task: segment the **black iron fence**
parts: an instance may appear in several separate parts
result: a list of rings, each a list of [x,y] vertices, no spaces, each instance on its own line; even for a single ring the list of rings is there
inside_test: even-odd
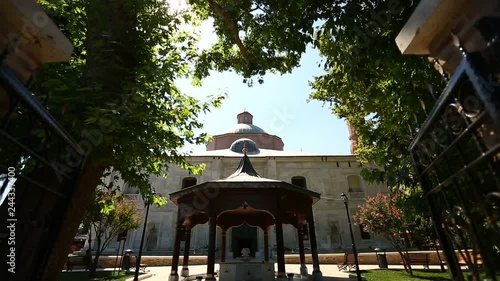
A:
[[[426,194],[436,228],[449,268],[454,280],[500,280],[500,93],[500,26],[497,19],[482,19],[476,26],[488,44],[486,51],[470,53],[460,46],[463,56],[463,60],[449,81],[447,86],[419,131],[410,148],[418,176]]]
[[[67,213],[75,182],[78,176],[84,157],[82,150],[70,136],[49,113],[44,105],[38,101],[16,77],[3,60],[9,55],[5,53],[0,58],[0,197],[2,201],[0,208],[4,227],[0,228],[0,246],[2,255],[7,258],[7,262],[1,262],[8,267],[0,272],[0,280],[39,280],[43,274],[49,256],[57,241],[64,217]],[[40,100],[47,101],[47,97],[36,97]]]

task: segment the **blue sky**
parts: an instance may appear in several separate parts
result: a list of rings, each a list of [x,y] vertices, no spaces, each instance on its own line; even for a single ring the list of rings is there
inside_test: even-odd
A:
[[[253,123],[263,129],[268,133],[280,136],[285,144],[284,150],[294,152],[301,151],[305,152],[338,155],[349,154],[349,148],[348,131],[344,120],[339,119],[332,114],[328,104],[324,105],[320,102],[314,101],[307,102],[311,89],[307,82],[323,72],[318,66],[320,58],[316,51],[309,48],[301,61],[301,66],[288,75],[266,75],[262,86],[255,82],[253,87],[248,87],[243,81],[242,77],[232,72],[214,73],[203,81],[202,87],[193,87],[188,80],[178,80],[178,86],[181,90],[198,98],[203,98],[211,94],[225,92],[229,95],[224,101],[221,107],[201,117],[204,124],[204,130],[212,135],[221,134],[237,123],[236,115],[246,109],[254,116]],[[186,149],[195,152],[205,151],[205,147],[187,146]]]
[[[345,121],[339,119],[332,114],[328,104],[324,105],[320,102],[314,101],[307,102],[311,89],[308,83],[316,76],[322,75],[323,71],[318,65],[320,57],[317,51],[308,47],[306,53],[302,56],[301,67],[296,69],[290,74],[283,75],[269,74],[265,76],[263,84],[259,84],[255,81],[253,87],[248,87],[241,76],[231,72],[218,73],[214,72],[204,80],[202,87],[193,87],[190,80],[177,80],[176,85],[184,92],[202,100],[209,95],[224,93],[228,95],[221,107],[201,117],[204,126],[203,130],[211,135],[221,134],[238,122],[235,115],[246,110],[253,115],[253,123],[263,129],[268,133],[281,137],[285,145],[283,150],[293,152],[304,152],[333,155],[343,155],[350,154],[349,148],[348,131]],[[207,20],[199,27],[185,26],[189,31],[201,34],[199,49],[208,48],[216,39],[211,21]],[[185,146],[184,151],[202,152],[206,150],[204,146]],[[175,9],[180,9],[186,5],[184,0],[171,1]]]

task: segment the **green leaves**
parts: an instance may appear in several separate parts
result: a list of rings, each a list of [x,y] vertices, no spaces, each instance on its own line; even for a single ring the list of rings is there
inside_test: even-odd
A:
[[[35,95],[53,92],[48,108],[70,133],[77,138],[80,144],[84,144],[90,160],[97,161],[119,173],[125,182],[136,187],[144,194],[151,194],[150,175],[164,176],[170,164],[176,164],[190,171],[199,172],[202,167],[189,164],[185,156],[178,151],[185,143],[204,144],[209,139],[205,133],[197,134],[193,132],[203,127],[197,118],[200,114],[220,105],[224,97],[218,96],[205,101],[199,101],[179,91],[173,82],[179,77],[193,76],[192,64],[197,52],[195,46],[198,39],[194,34],[182,30],[182,25],[198,24],[199,20],[189,11],[183,12],[183,16],[168,10],[166,1],[156,0],[126,1],[74,0],[40,1],[51,17],[60,27],[75,47],[75,51],[69,63],[45,66],[40,73],[33,88]],[[104,208],[109,213],[113,209]]]
[[[337,13],[319,27],[315,38],[321,54],[326,58],[324,75],[315,78],[312,84],[314,91],[311,95],[312,99],[332,103],[332,110],[337,116],[345,118],[353,125],[358,136],[357,154],[362,162],[376,164],[374,168],[365,168],[362,175],[368,180],[388,183],[392,188],[400,185],[417,186],[408,150],[409,145],[415,132],[407,128],[416,128],[413,114],[417,115],[419,120],[423,120],[424,113],[420,110],[419,99],[431,102],[432,96],[425,88],[428,83],[438,87],[443,84],[425,59],[402,55],[397,48],[394,39],[415,8],[416,2],[406,6],[399,5],[397,1],[385,0],[368,2],[360,1],[350,2],[344,6],[337,5]]]
[[[117,236],[121,232],[127,230],[133,230],[139,228],[143,221],[141,217],[140,207],[136,202],[115,193],[116,189],[101,188],[97,190],[95,198],[89,206],[82,222],[85,228],[90,228],[91,231],[90,235],[95,236],[97,248],[95,249],[97,258]]]
[[[192,167],[178,150],[186,143],[201,144],[209,140],[206,134],[194,134],[202,125],[197,118],[201,114],[219,106],[225,96],[218,96],[206,101],[200,101],[179,92],[174,83],[177,77],[192,77],[194,84],[201,85],[201,79],[214,71],[232,70],[243,75],[243,82],[251,86],[254,82],[263,83],[265,74],[269,72],[287,73],[299,65],[300,59],[308,44],[316,45],[324,59],[325,74],[315,78],[311,83],[313,90],[309,98],[332,104],[332,112],[353,124],[358,137],[358,155],[361,162],[376,164],[371,168],[365,168],[362,175],[369,180],[386,182],[392,187],[417,185],[407,149],[416,127],[415,118],[422,121],[424,115],[420,108],[420,99],[429,105],[432,100],[426,85],[441,88],[439,78],[424,59],[400,55],[394,42],[394,38],[415,8],[416,2],[412,1],[405,7],[395,0],[353,1],[300,0],[294,1],[256,0],[235,1],[231,0],[190,0],[188,9],[181,11],[169,10],[165,1],[155,0],[128,1],[72,0],[41,1],[75,46],[75,53],[69,64],[45,66],[35,86],[35,93],[54,91],[49,107],[74,136],[85,136],[84,132],[91,131],[99,136],[90,149],[92,155],[105,155],[99,159],[120,172],[125,180],[146,194],[151,191],[148,175],[162,175],[170,164],[176,164],[192,172],[198,172],[201,167]],[[198,35],[185,30],[184,26],[195,25],[208,18],[214,19],[213,26],[219,40],[209,48],[201,51],[197,49]]]
[[[233,70],[247,78],[246,83],[251,84],[253,76],[263,77],[268,71],[286,73],[299,65],[299,61],[308,44],[313,42],[313,25],[317,20],[322,18],[332,1],[312,1],[308,0],[290,1],[258,0],[254,1],[208,0],[189,0],[195,13],[201,18],[206,19],[208,15],[214,19],[214,28],[219,40],[212,48],[201,53],[196,62],[197,74],[202,77],[208,75],[207,68],[215,68],[219,71]],[[237,52],[234,51],[237,45]]]

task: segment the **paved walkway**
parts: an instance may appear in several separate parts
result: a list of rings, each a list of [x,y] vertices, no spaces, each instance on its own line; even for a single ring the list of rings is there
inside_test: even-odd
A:
[[[349,274],[355,274],[355,270],[350,272],[344,271],[339,271],[337,265],[331,264],[324,265],[320,265],[321,270],[325,281],[344,281],[349,279]],[[149,277],[144,279],[146,281],[167,281],[171,271],[171,266],[159,266],[157,267],[148,267],[146,272]],[[191,265],[189,268],[189,272],[191,276],[200,275],[204,275],[206,272],[206,265]],[[295,273],[297,277],[300,272],[300,264],[286,264],[286,269],[287,273]],[[360,270],[367,270],[378,269],[378,265],[360,265]],[[397,269],[404,270],[403,265],[389,265],[389,269]],[[431,264],[430,269],[439,270],[440,266]],[[312,264],[306,264],[310,275],[312,272]],[[421,266],[415,265],[411,267],[418,270],[424,268]],[[215,270],[219,271],[219,265],[215,263]],[[97,269],[100,270],[113,270],[113,268],[106,268],[104,269]],[[179,267],[179,273],[182,268],[181,264]],[[277,264],[275,264],[275,271],[277,271]],[[74,271],[79,271],[79,269],[75,269]],[[293,279],[297,281],[301,279]],[[181,281],[184,279],[180,278]]]
[[[349,272],[341,271],[338,270],[337,265],[327,264],[329,265],[320,265],[321,270],[325,281],[346,280],[349,278]],[[171,266],[164,266],[160,267],[148,267],[149,272],[154,276],[151,277],[144,280],[151,281],[163,281],[167,280],[171,270]],[[206,271],[206,265],[189,265],[189,271],[190,275],[203,275]],[[289,273],[295,273],[298,275],[300,271],[300,264],[286,264],[286,271]],[[378,269],[378,265],[360,265],[360,270]],[[399,269],[404,270],[403,266],[395,265],[390,265],[389,268],[392,269]],[[312,272],[312,264],[307,265],[309,274],[313,273]],[[414,269],[422,269],[422,266],[414,266]],[[439,266],[429,266],[433,269],[439,269]],[[219,268],[219,265],[216,263],[215,268],[216,272]],[[355,274],[355,271],[351,271],[350,274]],[[181,270],[182,266],[179,266],[179,271]],[[275,270],[277,270],[276,265],[275,266]]]

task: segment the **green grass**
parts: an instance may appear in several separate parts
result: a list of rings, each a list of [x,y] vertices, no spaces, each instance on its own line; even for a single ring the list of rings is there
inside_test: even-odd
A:
[[[73,272],[62,272],[62,281],[87,281],[91,280],[102,281],[123,281],[134,276],[134,273],[129,273],[119,272],[121,273],[115,272],[113,276],[113,271],[96,271],[94,277],[95,278],[90,279],[88,270],[84,272],[82,271],[77,271]]]
[[[375,270],[361,271],[362,276],[366,277],[367,281],[423,281],[447,281],[451,280],[449,272],[442,272],[434,270],[413,270],[413,277],[411,276],[403,270],[392,270]]]

